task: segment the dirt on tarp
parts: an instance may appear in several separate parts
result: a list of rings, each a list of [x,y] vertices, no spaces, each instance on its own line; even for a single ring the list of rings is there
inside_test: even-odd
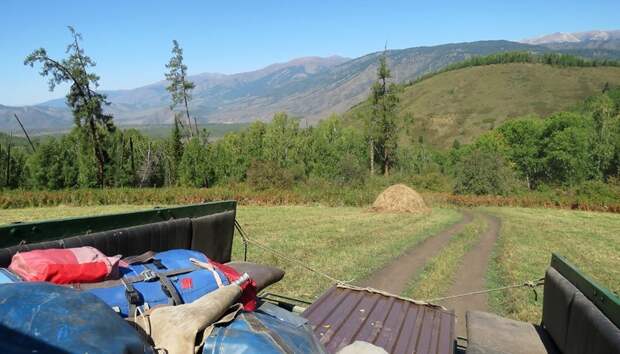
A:
[[[374,211],[389,212],[423,213],[430,211],[429,210],[421,195],[409,187],[403,184],[395,184],[397,185],[390,186],[379,195],[373,204],[372,208]]]

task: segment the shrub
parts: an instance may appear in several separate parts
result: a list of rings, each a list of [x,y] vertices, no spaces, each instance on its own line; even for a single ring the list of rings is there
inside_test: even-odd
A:
[[[352,185],[357,186],[362,185],[365,181],[368,173],[364,166],[362,166],[357,158],[353,155],[349,153],[346,153],[341,157],[339,165],[338,174],[336,177],[336,182],[342,185]]]
[[[247,182],[253,187],[258,190],[264,190],[272,188],[285,189],[290,189],[293,185],[295,181],[301,179],[304,170],[297,167],[283,168],[278,165],[278,163],[271,161],[264,161],[254,160],[251,164],[247,172]]]
[[[209,173],[210,165],[209,167],[208,149],[200,142],[198,138],[194,138],[189,141],[184,150],[179,167],[179,173],[180,181],[183,186],[194,187],[202,187],[209,186]]]
[[[459,194],[470,194],[481,195],[485,194],[496,195],[505,195],[511,192],[515,186],[513,172],[507,164],[504,158],[499,153],[492,151],[487,151],[480,149],[474,149],[464,155],[458,164],[456,170],[456,179],[454,189],[454,193]]]

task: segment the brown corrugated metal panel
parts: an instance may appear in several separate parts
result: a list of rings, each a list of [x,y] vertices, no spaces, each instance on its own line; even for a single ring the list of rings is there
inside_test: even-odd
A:
[[[419,304],[396,297],[360,289],[332,287],[316,301],[302,314],[314,327],[314,332],[330,353],[335,353],[343,347],[357,340],[365,341],[383,348],[389,353],[446,354],[454,352],[455,342],[455,314],[439,307]]]

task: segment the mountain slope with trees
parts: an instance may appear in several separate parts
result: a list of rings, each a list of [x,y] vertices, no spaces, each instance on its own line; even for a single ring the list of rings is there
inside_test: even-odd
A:
[[[257,120],[269,121],[276,112],[285,111],[293,116],[306,118],[310,122],[315,122],[328,116],[332,113],[342,113],[366,98],[375,78],[380,51],[352,59],[334,56],[326,58],[313,57],[296,59],[286,63],[275,64],[256,71],[229,75],[210,73],[188,76],[188,80],[196,84],[190,108],[199,123],[214,122],[249,122]],[[386,52],[393,78],[398,83],[404,83],[414,80],[420,76],[472,57],[504,52],[521,51],[544,53],[555,51],[575,52],[584,57],[620,58],[620,50],[581,48],[578,42],[569,48],[555,50],[547,47],[500,40],[495,40],[390,50]],[[135,89],[103,92],[112,104],[105,109],[114,116],[117,126],[131,125],[172,124],[174,115],[169,108],[169,95],[165,88],[167,83],[162,81]],[[0,130],[17,129],[11,113],[16,112],[30,130],[66,129],[72,122],[71,114],[65,107],[64,100],[60,99],[29,107],[0,107]]]
[[[528,115],[541,117],[572,108],[588,97],[599,93],[607,86],[615,87],[620,85],[620,67],[607,66],[593,67],[572,67],[553,65],[526,63],[507,63],[490,65],[470,66],[437,74],[403,88],[399,94],[399,114],[408,118],[409,125],[406,130],[411,134],[405,139],[417,141],[421,137],[428,143],[434,146],[443,148],[450,147],[456,139],[461,143],[468,143],[481,134],[494,128],[511,119]],[[361,127],[361,118],[370,113],[370,99],[348,111],[344,116],[347,120]]]

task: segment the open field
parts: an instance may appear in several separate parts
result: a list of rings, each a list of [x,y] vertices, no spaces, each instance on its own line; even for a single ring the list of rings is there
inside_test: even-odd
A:
[[[550,261],[551,252],[555,252],[565,257],[593,279],[616,293],[620,293],[620,216],[611,214],[541,209],[509,208],[483,208],[484,211],[502,218],[502,227],[488,274],[487,284],[490,288],[518,283],[542,277]],[[534,322],[540,322],[543,300],[535,301],[531,290],[523,289],[504,291],[490,294],[490,306],[493,311],[512,318]],[[540,287],[539,294],[543,293]]]
[[[0,209],[0,225],[16,222],[24,222],[40,220],[45,220],[83,216],[89,216],[109,214],[137,211],[152,208],[150,205],[137,205],[122,204],[118,205],[80,206],[68,206],[64,205],[53,207],[22,208],[18,209]]]
[[[311,266],[326,272],[341,280],[361,280],[415,244],[458,221],[461,215],[453,209],[434,209],[430,214],[422,215],[375,213],[359,208],[285,207],[241,207],[238,214],[240,221],[251,237]],[[269,290],[312,300],[331,285],[329,281],[306,271],[296,265],[292,265],[254,247],[250,246],[249,260],[280,266],[287,271],[286,279]],[[242,257],[242,246],[238,239],[234,246],[233,257],[238,260]]]
[[[499,207],[475,208],[475,218],[425,265],[422,272],[408,283],[404,295],[420,299],[444,296],[453,283],[457,273],[467,271],[467,267],[462,260],[488,226],[481,214],[485,213],[497,216],[503,222],[487,274],[487,287],[491,288],[518,283],[542,277],[549,263],[551,252],[556,252],[566,257],[591,277],[616,293],[620,293],[620,214],[558,210]],[[375,213],[363,208],[345,207],[295,206],[239,206],[238,217],[251,238],[342,280],[361,280],[377,270],[410,247],[461,220],[461,215],[454,209],[434,208],[431,214],[418,216],[403,214]],[[285,279],[269,291],[312,300],[330,285],[328,281],[250,245],[249,260],[279,266],[287,271]],[[143,205],[110,205],[79,207],[64,206],[56,207],[15,209],[0,209],[0,224],[14,222],[140,210],[150,207]],[[541,313],[541,299],[535,302],[531,290],[514,289],[489,294],[489,306],[492,311],[516,319],[539,322]],[[240,239],[235,238],[233,259],[242,260],[243,248]]]
[[[374,213],[362,208],[336,208],[289,206],[273,207],[243,206],[238,208],[238,218],[250,237],[281,252],[343,280],[362,279],[416,243],[458,221],[461,215],[453,209],[435,209],[429,214],[415,216],[404,214]],[[304,270],[298,266],[287,263],[255,247],[250,246],[248,259],[252,261],[279,266],[287,271],[286,279],[269,290],[308,299],[313,299],[329,286],[330,282]],[[0,225],[11,222],[130,211],[147,208],[147,206],[115,205],[111,206],[81,207],[57,207],[14,209],[0,209]],[[242,244],[237,237],[234,244],[233,258],[239,260],[243,257]]]

